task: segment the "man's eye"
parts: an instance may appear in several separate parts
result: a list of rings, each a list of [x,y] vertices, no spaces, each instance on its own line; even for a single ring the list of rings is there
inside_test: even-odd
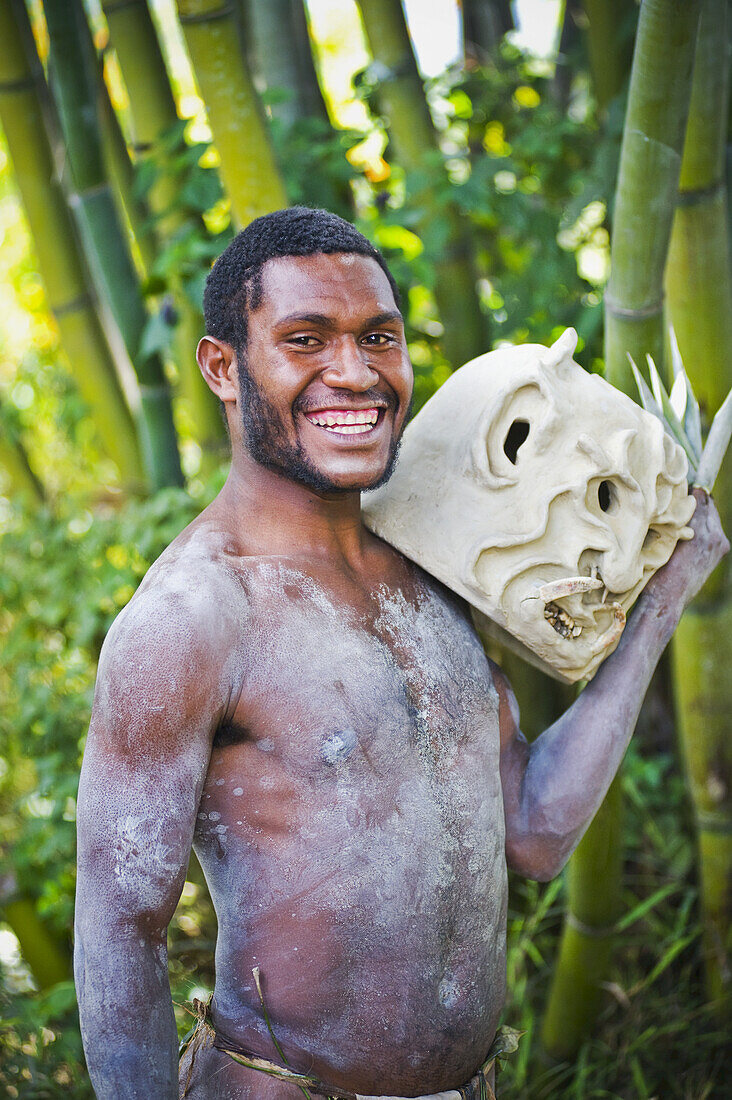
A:
[[[392,334],[386,333],[369,333],[364,338],[364,343],[370,346],[384,346],[394,342],[395,338]]]
[[[299,347],[316,347],[320,342],[316,337],[309,335],[296,335],[288,338],[289,343]]]

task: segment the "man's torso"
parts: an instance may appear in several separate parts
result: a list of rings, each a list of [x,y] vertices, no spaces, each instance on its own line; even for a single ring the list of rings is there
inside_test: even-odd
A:
[[[219,921],[213,1023],[245,1049],[279,1062],[263,1018],[251,970],[259,966],[267,1011],[291,1065],[354,1091],[408,1095],[453,1087],[470,1077],[490,1045],[504,998],[506,884],[503,811],[499,776],[498,701],[487,660],[461,607],[436,583],[396,555],[382,582],[365,587],[326,564],[219,551],[216,566],[234,575],[241,593],[241,635],[231,639],[232,699],[226,721],[216,732],[196,827],[195,847],[208,881]]]

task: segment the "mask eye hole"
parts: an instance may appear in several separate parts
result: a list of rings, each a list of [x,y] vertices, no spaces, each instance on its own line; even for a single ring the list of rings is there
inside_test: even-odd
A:
[[[507,433],[503,446],[504,452],[511,463],[516,465],[518,452],[520,448],[529,436],[530,426],[527,420],[518,419],[513,421]]]
[[[597,492],[599,508],[606,513],[614,511],[617,504],[617,495],[615,487],[611,481],[607,480],[603,480],[599,483]]]

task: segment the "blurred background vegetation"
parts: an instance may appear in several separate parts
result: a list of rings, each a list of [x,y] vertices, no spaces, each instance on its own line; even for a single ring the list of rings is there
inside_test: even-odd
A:
[[[708,421],[731,382],[732,342],[729,237],[729,3],[725,0],[410,0],[206,0],[0,0],[0,817],[0,1094],[13,1098],[89,1097],[70,973],[76,787],[99,649],[110,623],[161,550],[213,496],[225,478],[227,446],[222,421],[195,365],[203,282],[213,259],[249,219],[289,203],[325,206],[354,221],[386,254],[403,292],[418,407],[466,359],[505,342],[552,342],[568,324],[579,330],[582,365],[627,388],[626,350],[642,365],[647,351],[662,365],[670,320]],[[505,1022],[528,1031],[519,1053],[501,1073],[501,1094],[519,1097],[722,1097],[729,1083],[729,947],[732,886],[731,611],[729,567],[721,567],[683,621],[672,655],[654,679],[625,768],[564,876],[545,886],[513,880],[509,916],[509,994]],[[212,988],[215,915],[195,862],[169,933],[171,982],[182,1032],[188,1029],[185,1001]],[[506,656],[528,735],[535,735],[569,700],[565,690]],[[717,499],[730,531],[730,463],[718,482]]]

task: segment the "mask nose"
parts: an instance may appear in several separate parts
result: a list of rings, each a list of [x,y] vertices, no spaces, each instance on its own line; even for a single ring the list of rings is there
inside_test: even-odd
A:
[[[585,550],[580,559],[580,570],[581,574],[599,575],[608,591],[619,595],[632,590],[642,578],[644,570],[640,544],[633,540],[601,550]]]

